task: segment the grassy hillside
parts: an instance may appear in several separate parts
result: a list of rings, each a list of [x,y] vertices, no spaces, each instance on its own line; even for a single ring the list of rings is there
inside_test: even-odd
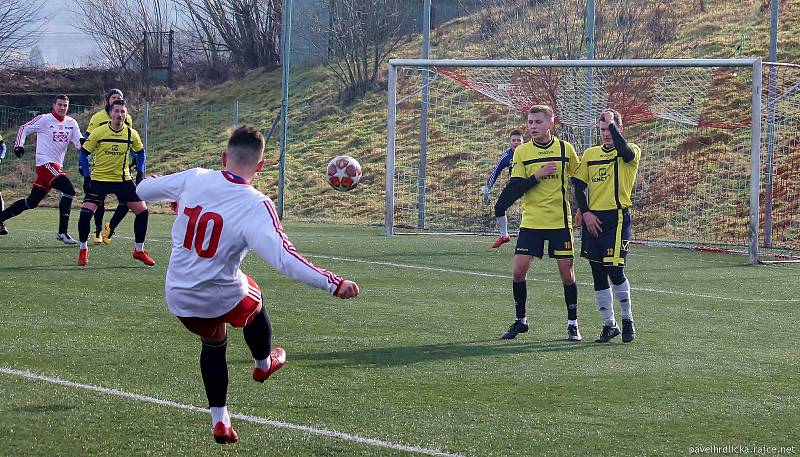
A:
[[[342,107],[336,103],[337,88],[335,80],[322,66],[292,66],[286,201],[287,216],[304,219],[336,219],[359,223],[381,223],[383,218],[386,133],[386,93],[372,93],[350,106]],[[240,101],[239,121],[254,124],[267,131],[279,110],[280,96],[280,70],[251,72],[241,79],[205,90],[184,88],[152,104],[150,110],[149,149],[152,171],[168,172],[199,165],[211,166],[216,164],[225,139],[225,131],[233,122],[233,102]],[[761,8],[761,1],[731,1],[710,2],[702,12],[698,2],[675,2],[683,19],[670,53],[673,57],[735,57],[742,32],[749,36],[743,53],[767,57],[769,10]],[[476,38],[474,22],[469,18],[460,18],[436,30],[432,36],[432,56],[439,58],[482,58],[482,43]],[[323,172],[328,159],[341,154],[353,155],[364,167],[364,177],[358,189],[346,194],[334,191],[324,182]],[[800,0],[782,2],[779,61],[799,61]],[[433,165],[444,167],[467,160],[478,162],[477,169],[489,169],[495,157],[473,156],[474,151],[499,150],[504,144],[500,133],[492,145],[468,145],[453,155],[431,157]],[[266,194],[276,197],[279,128],[267,147],[270,166],[255,182]],[[479,186],[482,177],[466,172],[449,177],[447,182],[437,182],[434,174],[427,185],[450,188],[458,192]],[[412,36],[394,57],[413,57],[419,55],[420,39]],[[465,117],[487,116],[488,111],[473,106],[458,115]],[[743,94],[719,92],[717,100],[740,100]],[[142,125],[142,111],[133,112],[136,125]],[[410,122],[399,127],[413,133],[416,122]],[[506,126],[498,122],[491,124],[496,132],[503,132]],[[11,194],[25,192],[24,187],[12,186]],[[719,134],[711,142],[725,142],[725,134]],[[447,134],[432,127],[432,137]],[[736,86],[729,85],[726,90],[736,91]]]

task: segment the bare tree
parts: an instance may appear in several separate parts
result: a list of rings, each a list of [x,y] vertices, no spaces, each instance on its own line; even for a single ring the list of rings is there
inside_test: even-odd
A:
[[[403,33],[414,12],[412,2],[393,0],[328,0],[327,17],[308,17],[305,26],[318,36],[327,37],[328,49],[322,49],[319,42],[312,42],[322,53],[329,56],[325,64],[338,80],[342,88],[340,96],[342,102],[346,103],[378,87],[381,65],[400,44],[404,37]]]
[[[243,69],[250,69],[264,66],[277,65],[280,61],[280,45],[282,0],[176,0],[183,8],[189,27],[187,31],[192,37],[191,41],[195,50],[203,53],[209,63],[216,64],[228,57],[233,65]]]
[[[483,12],[474,16],[487,58],[518,59],[578,59],[586,57],[587,42],[584,38],[587,19],[586,2],[582,0],[552,0],[547,2],[524,0],[482,0],[484,5]],[[672,1],[643,0],[638,2],[599,0],[596,5],[595,20],[595,59],[633,58],[660,58],[666,51],[664,44],[674,39],[674,32],[678,24],[678,19],[673,12]]]
[[[76,26],[92,36],[98,45],[102,54],[114,67],[122,67],[131,57],[140,59],[143,51],[138,47],[142,44],[145,32],[167,32],[177,27],[177,16],[170,0],[83,0],[77,3],[81,14],[81,18]]]
[[[586,28],[587,20],[586,1],[580,0],[482,0],[484,7],[481,13],[473,16],[479,36],[487,58],[504,59],[549,59],[572,60],[585,58],[587,51]],[[661,58],[668,50],[667,44],[674,40],[678,19],[672,8],[673,1],[644,0],[639,2],[608,0],[597,0],[595,16],[595,59],[644,58]],[[625,115],[635,115],[646,111],[651,96],[654,74],[637,69],[609,69],[605,73],[605,89],[610,103],[625,107]],[[515,71],[513,83],[539,103],[547,103],[560,112],[558,92],[567,85],[573,85],[579,91],[585,84],[580,75],[561,68],[535,68]]]
[[[41,13],[45,0],[33,1],[0,0],[0,41],[0,67],[25,60],[28,51],[38,40],[43,27],[49,19]]]

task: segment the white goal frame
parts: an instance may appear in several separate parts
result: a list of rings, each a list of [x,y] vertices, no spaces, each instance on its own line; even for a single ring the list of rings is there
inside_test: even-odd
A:
[[[758,264],[759,246],[760,165],[761,157],[762,58],[752,58],[748,59],[633,59],[611,60],[461,60],[439,59],[390,59],[388,71],[388,103],[385,214],[385,236],[394,236],[394,193],[397,104],[397,77],[398,67],[584,67],[602,68],[607,67],[729,67],[746,69],[752,71],[751,116],[751,161],[748,250],[750,264]]]

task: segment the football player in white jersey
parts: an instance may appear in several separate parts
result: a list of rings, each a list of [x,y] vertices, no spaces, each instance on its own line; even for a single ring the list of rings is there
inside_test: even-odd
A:
[[[29,196],[13,203],[0,213],[0,226],[7,220],[29,209],[35,208],[53,187],[64,194],[59,204],[59,225],[57,239],[69,245],[78,244],[67,232],[72,200],[75,195],[74,186],[62,169],[64,158],[70,141],[80,151],[82,134],[76,121],[71,117],[66,115],[69,105],[69,98],[63,94],[57,96],[53,104],[51,113],[38,116],[19,128],[15,143],[14,152],[19,159],[24,155],[24,143],[27,136],[32,133],[37,134],[35,160],[36,177]]]
[[[271,349],[272,329],[259,286],[240,270],[240,264],[248,251],[253,250],[283,275],[329,292],[342,299],[355,298],[359,292],[358,284],[315,266],[298,253],[284,233],[272,200],[250,185],[250,181],[263,166],[264,138],[255,127],[241,126],[233,132],[222,155],[223,172],[198,168],[161,177],[148,177],[138,185],[136,192],[143,201],[177,201],[177,217],[172,229],[172,250],[166,276],[165,290],[168,309],[192,332],[200,336],[202,341],[200,368],[211,413],[214,439],[221,444],[237,442],[238,436],[231,426],[226,404],[228,378],[226,358],[227,324],[243,328],[243,335],[255,362],[252,378],[261,383],[286,363],[286,352],[281,348]]]

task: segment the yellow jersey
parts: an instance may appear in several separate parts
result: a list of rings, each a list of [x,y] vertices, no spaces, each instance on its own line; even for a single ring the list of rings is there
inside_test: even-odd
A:
[[[106,124],[110,124],[111,120],[110,114],[104,110],[106,109],[102,109],[94,114],[91,118],[86,128],[87,137],[94,129],[98,127]],[[126,117],[124,122],[127,126],[132,127],[132,119],[130,114],[126,114]]]
[[[640,161],[641,152],[638,146],[632,143],[627,144],[634,152],[634,159],[626,163],[615,148],[602,145],[589,148],[585,151],[582,160],[575,177],[587,184],[588,204],[589,209],[598,211],[630,208],[632,204],[632,194]]]
[[[545,177],[524,194],[521,205],[522,215],[521,228],[540,229],[572,229],[572,221],[571,212],[567,190],[569,178],[575,174],[580,162],[573,146],[568,143],[553,136],[551,140],[547,145],[538,144],[532,140],[521,145],[515,149],[512,161],[512,177],[527,178],[532,176],[549,162],[556,162],[556,173]]]
[[[110,122],[94,129],[82,147],[93,159],[93,164],[91,168],[91,181],[120,182],[131,180],[130,165],[132,154],[141,152],[144,147],[137,131],[127,125],[122,125],[119,131],[112,130]]]

